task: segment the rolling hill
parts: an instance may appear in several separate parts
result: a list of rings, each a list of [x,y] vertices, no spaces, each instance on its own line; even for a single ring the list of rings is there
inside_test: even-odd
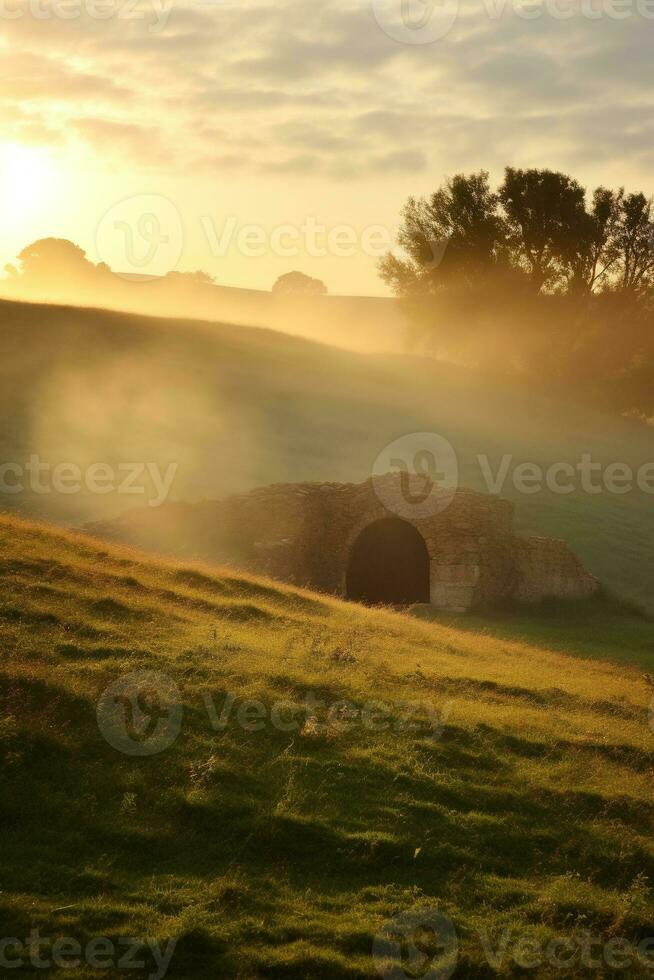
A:
[[[133,274],[120,273],[111,276],[102,289],[99,282],[71,281],[64,275],[39,288],[39,296],[34,296],[35,288],[31,283],[23,287],[21,280],[0,279],[0,291],[6,299],[107,308],[139,314],[201,319],[267,328],[319,341],[325,339],[354,351],[398,352],[405,350],[407,324],[398,299],[380,296],[315,295],[281,295],[268,291],[194,282],[188,285],[174,279],[155,277],[143,282]]]
[[[158,319],[91,309],[1,302],[0,310],[0,460],[23,463],[34,453],[51,464],[71,461],[80,466],[155,462],[163,469],[171,463],[178,467],[171,500],[200,501],[270,483],[312,481],[360,482],[369,476],[376,456],[389,442],[410,432],[436,432],[448,438],[458,455],[461,485],[488,490],[480,455],[493,476],[509,460],[501,493],[516,503],[518,529],[566,539],[600,580],[611,589],[654,609],[654,539],[652,535],[652,495],[636,489],[626,494],[586,493],[580,486],[565,496],[546,489],[522,494],[513,483],[516,467],[525,463],[576,465],[585,454],[601,467],[624,462],[636,468],[652,460],[652,429],[634,420],[619,418],[600,408],[581,408],[571,392],[554,396],[526,384],[419,357],[361,354],[268,330],[193,320]],[[75,524],[112,518],[143,501],[131,495],[3,494],[2,505],[25,515]]]
[[[615,977],[605,943],[630,942],[629,977],[650,976],[650,968],[633,954],[637,944],[654,935],[651,687],[636,667],[580,657],[539,647],[469,625],[465,630],[353,605],[209,567],[164,562],[101,542],[5,516],[0,517],[2,656],[0,664],[0,754],[3,788],[0,812],[3,852],[0,904],[6,936],[70,937],[83,948],[100,936],[115,949],[123,937],[137,937],[137,951],[158,977],[150,953],[155,943],[172,953],[168,977],[371,978],[397,967],[401,934],[407,919],[425,927],[418,962],[444,962],[440,977],[476,978],[524,976],[525,941],[542,954],[529,976],[552,977],[552,940],[569,942],[567,976]],[[617,616],[615,635],[651,648],[652,627],[606,605],[606,622]],[[2,950],[28,977],[40,977],[23,946]],[[150,690],[127,721],[135,673]],[[74,975],[96,977],[98,970],[81,964]],[[592,969],[584,958],[589,936],[594,944]],[[124,968],[121,976],[144,976],[144,970]]]

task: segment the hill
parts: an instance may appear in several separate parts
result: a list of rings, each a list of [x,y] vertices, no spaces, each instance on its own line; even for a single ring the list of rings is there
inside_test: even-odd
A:
[[[107,308],[136,314],[199,319],[262,327],[318,341],[326,341],[356,351],[398,352],[405,350],[407,324],[398,299],[380,296],[321,295],[315,296],[278,294],[267,291],[185,281],[183,277],[153,278],[143,281],[131,274],[115,274],[101,289],[98,282],[71,281],[64,275],[39,290],[39,296],[34,295],[36,287],[8,279],[0,281],[1,294],[7,299]]]
[[[141,937],[139,952],[150,968],[154,942],[172,953],[168,977],[369,978],[398,960],[392,937],[410,919],[426,928],[420,947],[431,960],[429,927],[438,908],[436,935],[452,957],[442,977],[523,976],[524,941],[544,952],[530,976],[552,977],[552,940],[568,939],[574,954],[567,976],[614,976],[606,942],[631,942],[630,978],[650,975],[634,946],[654,934],[651,772],[654,764],[648,684],[634,667],[575,657],[484,632],[467,631],[347,604],[212,568],[168,563],[5,516],[0,517],[2,654],[0,684],[3,867],[0,907],[7,937],[70,938],[83,947],[100,936],[115,950],[123,937]],[[149,689],[129,710],[129,678],[145,670]],[[23,954],[24,977],[42,974],[17,947],[2,950],[14,960]],[[583,965],[590,936],[600,965]],[[620,633],[628,638],[632,623],[623,612]],[[144,970],[124,968],[121,976],[145,976]],[[82,963],[75,976],[98,975]]]
[[[521,493],[513,482],[517,466],[527,463],[577,465],[585,454],[601,469],[619,462],[638,468],[652,459],[652,428],[601,410],[581,407],[572,392],[549,394],[534,387],[436,361],[403,355],[365,355],[267,330],[191,320],[159,319],[88,309],[13,303],[0,301],[0,460],[24,462],[33,452],[52,464],[69,461],[81,466],[155,461],[163,471],[171,462],[178,468],[171,500],[201,501],[271,483],[313,481],[360,482],[368,478],[376,456],[389,442],[410,432],[436,432],[448,438],[458,455],[460,485],[488,490],[479,456],[494,477],[508,460],[500,491],[516,504],[517,527],[524,532],[564,538],[606,586],[653,609],[654,549],[652,534],[652,496],[635,488],[629,493],[588,493],[579,485],[565,496],[547,488]],[[141,502],[130,494],[2,494],[4,505],[27,515],[77,524],[110,518]]]

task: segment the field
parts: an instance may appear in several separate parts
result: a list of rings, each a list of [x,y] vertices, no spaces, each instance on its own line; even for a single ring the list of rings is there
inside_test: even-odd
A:
[[[563,652],[584,658],[601,659],[642,667],[646,672],[654,669],[654,650],[652,643],[654,621],[637,607],[602,594],[587,601],[549,600],[534,606],[513,606],[450,618],[428,607],[417,607],[412,613],[422,620],[452,625],[461,631],[472,633],[478,638],[483,635],[520,642],[534,647]]]
[[[600,944],[625,939],[634,944],[654,935],[651,684],[641,671],[654,626],[607,600],[598,611],[617,648],[581,628],[588,609],[566,610],[576,623],[567,653],[562,610],[542,610],[511,622],[428,622],[382,610],[371,610],[218,569],[165,562],[6,516],[0,518],[2,654],[0,678],[1,827],[3,844],[0,901],[5,936],[72,937],[82,945],[97,937],[176,941],[168,977],[367,978],[383,971],[390,948],[373,942],[386,921],[410,911],[425,923],[436,908],[456,929],[459,959],[438,977],[476,978],[561,975],[546,958],[525,972],[523,942],[568,938],[574,954],[563,976],[650,976],[644,961],[616,971]],[[163,740],[156,755],[125,754],[99,729],[107,687],[135,671],[152,671],[177,686],[183,710],[176,738]],[[580,951],[588,934],[599,944],[599,965],[588,967]],[[134,723],[127,745],[160,736]],[[219,714],[230,696],[235,701],[216,730],[209,707]],[[383,702],[381,717],[369,715],[370,699]],[[541,639],[538,645],[514,639],[520,631]],[[249,699],[260,703],[253,713],[238,714]],[[143,970],[123,969],[120,976],[144,976]],[[27,964],[20,976],[44,975]],[[82,964],[75,976],[98,976]],[[493,967],[483,945],[496,951]]]
[[[172,462],[179,466],[172,499],[198,501],[274,482],[313,480],[360,481],[368,477],[377,454],[391,441],[410,432],[438,432],[450,440],[459,458],[460,484],[487,491],[478,456],[486,456],[493,475],[498,472],[504,455],[512,457],[501,492],[515,502],[517,525],[522,531],[565,538],[607,587],[654,610],[654,554],[651,531],[652,496],[636,490],[625,495],[541,492],[525,495],[516,490],[512,478],[516,466],[524,462],[576,464],[584,453],[602,463],[629,462],[635,469],[652,458],[652,428],[578,405],[570,398],[548,396],[534,387],[407,355],[359,354],[267,330],[188,320],[155,319],[111,312],[0,301],[0,460],[24,462],[33,452],[52,465],[71,460],[82,466],[101,461],[109,464],[155,460],[163,467]],[[137,496],[2,495],[2,505],[28,516],[76,525],[115,516],[142,502]]]
[[[98,294],[98,282],[85,289],[84,284],[63,278],[43,289],[45,294],[35,297],[31,288],[21,295],[20,284],[4,280],[1,285],[6,299],[61,304],[72,303],[81,306],[115,309],[135,314],[211,320],[243,325],[251,324],[320,341],[326,336],[334,343],[352,350],[366,351],[371,349],[396,352],[404,349],[406,324],[397,299],[383,297],[326,295],[322,296],[280,295],[267,291],[216,285],[175,286],[166,280],[154,278],[146,282],[127,275],[116,277]]]

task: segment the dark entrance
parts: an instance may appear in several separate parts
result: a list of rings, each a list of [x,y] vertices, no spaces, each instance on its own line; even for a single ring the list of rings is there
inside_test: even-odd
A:
[[[351,551],[346,579],[346,596],[350,599],[371,604],[409,605],[415,603],[425,603],[430,601],[430,568],[428,551],[424,540],[419,532],[409,523],[400,519],[390,518],[377,521],[364,529],[355,541]]]

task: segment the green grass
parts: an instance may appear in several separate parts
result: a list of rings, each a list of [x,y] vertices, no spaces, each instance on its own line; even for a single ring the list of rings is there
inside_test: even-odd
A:
[[[178,939],[169,977],[302,978],[374,978],[372,940],[386,920],[407,910],[438,908],[456,925],[460,949],[455,978],[518,977],[526,974],[509,955],[498,973],[489,966],[479,937],[485,929],[495,940],[508,928],[512,939],[593,936],[637,940],[654,935],[653,744],[649,705],[653,693],[639,668],[598,659],[599,648],[580,649],[581,624],[570,646],[590,659],[567,655],[564,635],[533,621],[531,644],[514,639],[531,619],[526,614],[511,627],[465,620],[450,625],[352,605],[223,570],[168,563],[4,516],[0,520],[0,757],[2,769],[0,902],[4,936],[24,937],[37,927],[43,936]],[[180,734],[166,750],[147,758],[121,754],[102,738],[95,713],[106,686],[135,670],[159,671],[178,685],[184,712]],[[344,699],[359,707],[374,697],[387,703],[396,722],[407,702],[426,702],[445,719],[437,739],[425,712],[413,729],[377,731],[336,718],[293,731],[248,731],[232,720],[221,733],[210,726],[204,699],[209,693],[219,706],[229,692],[238,700],[257,699],[267,710],[280,701],[299,702],[309,693],[329,705]],[[636,649],[654,630],[648,622],[606,607],[617,646],[621,629]],[[565,976],[649,976],[645,966],[615,973],[605,966],[589,972],[576,962]],[[532,977],[552,977],[551,966],[526,971]],[[145,971],[120,970],[121,976],[145,976]],[[81,966],[75,976],[98,976]],[[20,976],[43,976],[28,967]]]
[[[635,467],[652,458],[651,428],[595,410],[581,408],[570,398],[548,396],[533,387],[416,357],[361,355],[265,330],[222,324],[148,318],[95,310],[0,302],[0,461],[24,461],[34,452],[47,462],[110,463],[155,461],[163,470],[173,461],[180,465],[173,493],[178,500],[209,500],[259,485],[291,481],[361,481],[369,478],[375,457],[391,440],[408,433],[433,430],[449,438],[459,456],[461,485],[486,490],[476,458],[487,454],[495,473],[504,454],[512,454],[514,463],[576,462],[587,452],[597,461],[630,463]],[[523,531],[566,539],[605,586],[654,610],[654,555],[651,530],[652,496],[637,491],[623,496],[539,493],[531,497],[518,494],[509,480],[503,491],[517,505],[516,526]],[[76,525],[115,516],[140,503],[139,496],[27,495],[1,497],[2,506],[32,517]]]
[[[641,667],[647,671],[654,670],[654,620],[637,606],[604,594],[585,601],[549,600],[533,606],[512,605],[494,610],[487,610],[482,614],[470,613],[463,617],[448,617],[427,606],[414,607],[413,614],[422,620],[451,624],[461,630],[521,642],[586,658],[599,658]]]

